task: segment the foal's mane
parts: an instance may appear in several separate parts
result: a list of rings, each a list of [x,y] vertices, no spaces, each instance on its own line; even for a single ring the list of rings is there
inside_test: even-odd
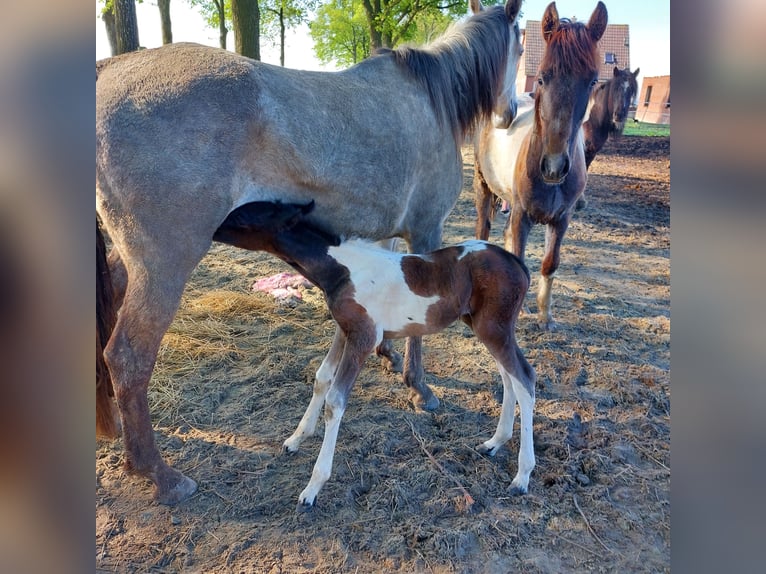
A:
[[[379,57],[391,57],[417,79],[427,92],[440,123],[449,126],[458,140],[480,121],[491,115],[495,99],[502,87],[510,42],[509,22],[503,6],[493,6],[474,15],[464,23],[454,25],[442,36],[429,45],[422,47],[403,46],[393,50],[386,49],[378,51]]]
[[[559,26],[553,31],[544,51],[543,57],[539,68],[541,72],[549,71],[555,75],[586,75],[596,73],[598,69],[598,54],[597,42],[594,42],[585,24],[562,18],[559,22]]]

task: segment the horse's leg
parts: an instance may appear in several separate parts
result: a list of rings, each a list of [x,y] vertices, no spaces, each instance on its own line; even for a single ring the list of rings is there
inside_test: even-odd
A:
[[[537,296],[538,312],[538,323],[543,330],[552,330],[556,328],[551,312],[551,305],[552,297],[551,293],[555,272],[559,266],[560,258],[560,247],[569,222],[569,217],[565,216],[553,223],[548,224],[546,228],[545,247],[545,253],[541,265],[541,277]]]
[[[474,197],[477,214],[475,233],[476,239],[486,240],[489,238],[492,222],[496,214],[496,210],[498,198],[494,194],[489,188],[481,172],[478,161],[475,161],[473,183]]]
[[[378,346],[375,351],[376,355],[380,357],[382,366],[389,372],[403,372],[402,356],[394,348],[393,341],[389,339],[384,339]],[[398,236],[386,240],[382,240],[377,242],[380,247],[392,251],[397,251],[399,240]]]
[[[325,397],[325,432],[320,452],[315,463],[309,483],[299,496],[298,511],[309,509],[314,505],[318,493],[331,475],[334,452],[341,420],[346,407],[349,394],[366,358],[373,351],[374,346],[367,343],[373,339],[364,333],[360,337],[358,333],[348,335],[336,374]]]
[[[475,333],[479,339],[487,348],[496,361],[503,383],[504,392],[500,418],[494,436],[477,447],[478,451],[493,456],[502,445],[512,437],[516,402],[520,405],[521,425],[520,444],[517,473],[511,485],[511,491],[515,494],[522,494],[527,492],[529,478],[535,464],[532,429],[532,420],[535,398],[535,371],[526,360],[514,339],[508,337],[508,331],[513,332],[514,322],[499,320],[505,310],[488,310],[476,314],[474,318]]]
[[[127,275],[127,270],[116,248],[112,248],[107,258],[114,292],[115,302],[117,307],[121,306],[127,287],[128,278]]]
[[[155,443],[148,404],[147,391],[161,340],[172,320],[181,298],[186,280],[209,246],[209,240],[196,246],[184,245],[190,250],[183,254],[174,253],[172,244],[166,241],[164,249],[139,249],[142,253],[151,255],[143,261],[136,259],[125,259],[125,252],[121,254],[128,270],[128,282],[122,307],[111,338],[105,350],[105,357],[111,373],[122,420],[123,437],[126,456],[125,467],[128,472],[149,478],[155,485],[154,499],[163,504],[174,504],[186,498],[196,490],[196,483],[170,467],[163,461]]]
[[[517,202],[511,208],[511,212],[504,229],[504,248],[524,261],[527,239],[532,226],[532,221]]]
[[[330,349],[316,373],[312,398],[298,426],[294,432],[284,443],[285,452],[295,453],[304,439],[313,435],[315,431],[321,409],[331,384],[335,377],[346,342],[346,337],[336,324],[336,332]]]

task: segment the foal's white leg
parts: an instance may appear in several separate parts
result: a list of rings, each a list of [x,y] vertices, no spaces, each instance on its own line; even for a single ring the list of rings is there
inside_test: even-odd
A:
[[[342,416],[345,411],[346,399],[338,389],[334,387],[327,393],[325,409],[325,430],[323,442],[319,454],[315,463],[310,481],[306,487],[299,496],[299,508],[305,508],[312,507],[320,490],[330,477],[339,428]]]
[[[336,326],[336,332],[329,352],[316,372],[312,398],[299,424],[294,432],[284,443],[284,449],[288,452],[296,452],[303,440],[313,435],[315,431],[320,413],[330,386],[335,377],[345,344],[346,339],[339,327]]]
[[[504,391],[501,412],[496,431],[493,437],[477,447],[480,452],[490,456],[494,456],[501,446],[512,437],[515,418],[515,414],[516,396],[510,375],[500,362],[496,361],[498,367],[502,378]]]
[[[511,375],[511,379],[520,408],[520,443],[517,473],[511,484],[511,494],[523,494],[527,492],[530,475],[535,466],[535,459],[533,441],[533,416],[535,400],[533,387],[531,394],[521,381]]]

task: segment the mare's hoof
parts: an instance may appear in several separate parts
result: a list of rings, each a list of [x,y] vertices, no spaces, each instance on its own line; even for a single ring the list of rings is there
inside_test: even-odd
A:
[[[381,355],[381,364],[384,369],[389,372],[394,373],[403,373],[403,362],[401,354],[397,352],[393,352],[388,356]]]
[[[416,391],[411,391],[410,396],[411,401],[416,410],[433,411],[439,407],[440,403],[439,399],[435,396],[431,390],[427,388],[427,394],[425,397]]]
[[[166,505],[175,505],[192,495],[197,489],[197,483],[193,480],[179,473],[180,479],[175,486],[161,492],[157,487],[154,497],[158,503]]]

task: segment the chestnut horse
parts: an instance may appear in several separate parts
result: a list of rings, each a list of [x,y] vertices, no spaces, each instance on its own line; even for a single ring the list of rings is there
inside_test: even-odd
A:
[[[510,202],[511,212],[504,231],[505,248],[524,259],[528,234],[533,224],[546,224],[545,252],[541,266],[541,278],[537,295],[538,322],[543,329],[549,330],[555,327],[551,311],[551,291],[554,274],[559,265],[561,244],[571,217],[572,207],[584,190],[587,179],[583,137],[581,127],[591,92],[597,83],[599,64],[597,43],[607,27],[607,9],[600,1],[587,24],[560,19],[554,1],[546,8],[542,21],[542,32],[546,47],[539,69],[533,104],[525,106],[520,98],[518,114],[507,131],[495,129],[489,121],[482,125],[474,142],[475,158],[474,187],[477,211],[476,237],[487,240],[497,196]]]
[[[254,202],[240,206],[229,215],[213,236],[214,240],[250,250],[263,250],[280,257],[321,289],[338,328],[330,350],[316,373],[313,397],[295,432],[283,443],[287,452],[295,452],[303,440],[314,433],[322,406],[326,406],[324,439],[309,482],[299,497],[299,508],[310,508],[330,475],[339,426],[352,388],[365,360],[383,339],[437,333],[459,319],[468,325],[494,358],[499,369],[504,387],[501,415],[494,436],[477,447],[479,451],[493,455],[513,434],[515,404],[519,403],[521,424],[517,474],[511,483],[511,493],[526,494],[530,475],[535,465],[532,422],[535,397],[535,372],[524,357],[515,340],[515,324],[529,285],[529,273],[521,260],[498,246],[474,240],[420,255],[394,253],[361,239],[343,240],[306,221],[305,217],[315,206],[264,202]]]
[[[111,285],[100,271],[97,275],[98,288],[106,290],[121,307],[103,352],[121,417],[127,470],[154,482],[156,500],[173,505],[196,491],[196,483],[164,462],[155,444],[146,392],[161,340],[174,316],[188,278],[211,245],[213,234],[232,209],[252,201],[317,202],[310,218],[336,233],[378,240],[402,237],[412,252],[426,252],[440,246],[443,224],[463,186],[460,148],[466,133],[479,121],[492,117],[496,103],[512,101],[518,59],[521,49],[517,18],[522,0],[507,0],[504,6],[491,7],[454,26],[425,48],[405,47],[385,51],[341,72],[309,72],[268,65],[219,49],[182,43],[122,55],[96,63],[96,210],[114,245],[110,255]],[[408,338],[403,376],[417,405],[434,409],[439,402],[424,382],[419,337]],[[106,394],[96,405],[108,403],[108,384],[97,383],[98,391]],[[98,269],[106,265],[102,253]]]

